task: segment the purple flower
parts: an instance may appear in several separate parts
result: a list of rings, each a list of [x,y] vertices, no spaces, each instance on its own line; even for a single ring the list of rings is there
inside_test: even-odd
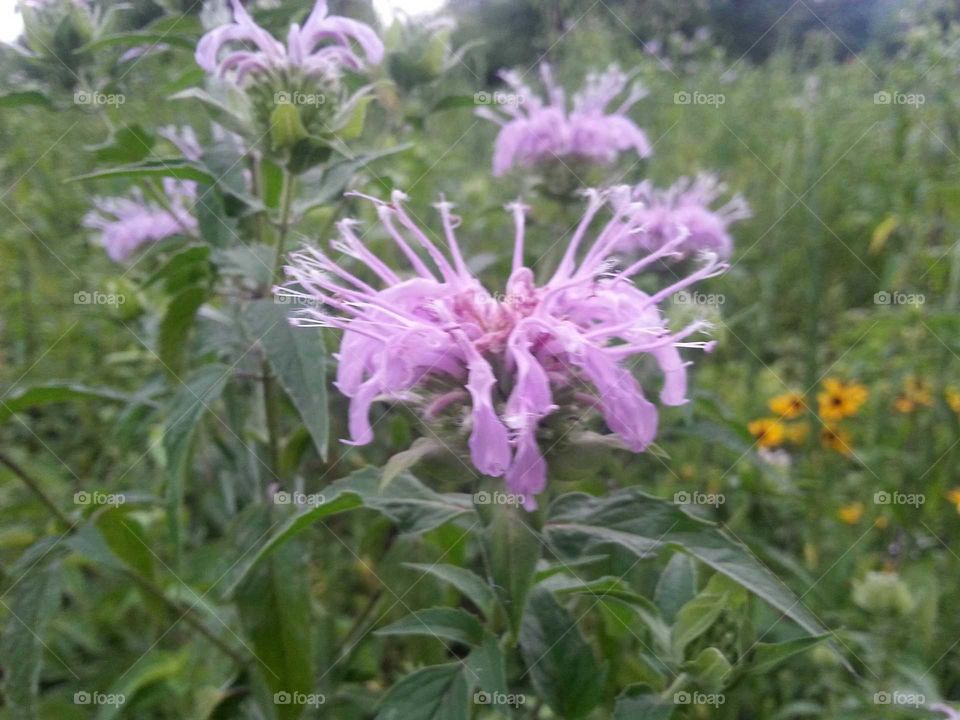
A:
[[[942,713],[946,716],[947,720],[960,720],[960,712],[943,703],[932,704],[929,708],[931,710],[929,711]]]
[[[564,91],[553,80],[549,65],[544,62],[541,66],[541,75],[548,97],[546,104],[526,86],[517,72],[505,71],[500,75],[513,91],[507,95],[497,93],[491,96],[502,116],[488,108],[479,108],[476,114],[502,125],[495,144],[493,171],[498,176],[505,174],[513,166],[529,167],[558,159],[573,158],[604,164],[613,163],[621,152],[632,149],[642,158],[651,155],[652,149],[645,134],[626,114],[630,107],[647,93],[635,82],[625,98],[613,112],[608,113],[607,108],[626,88],[630,78],[614,65],[602,74],[590,73],[581,91],[573,96],[572,110],[568,111]]]
[[[94,208],[84,217],[83,226],[100,232],[100,241],[110,258],[116,262],[126,261],[141,245],[158,241],[177,234],[197,232],[197,220],[190,214],[189,207],[193,203],[196,193],[195,183],[165,178],[163,183],[170,210],[146,201],[139,189],[134,189],[130,197],[94,198]]]
[[[683,347],[712,348],[712,343],[683,341],[706,326],[700,321],[671,334],[657,304],[691,283],[719,274],[726,267],[710,256],[703,267],[650,296],[633,285],[631,277],[673,249],[670,244],[620,269],[611,253],[624,234],[640,232],[640,204],[629,202],[630,188],[623,186],[605,192],[587,191],[588,206],[552,278],[539,286],[523,261],[526,207],[518,202],[509,205],[516,226],[512,270],[503,295],[490,293],[468,269],[453,230],[460,224],[447,201],[438,204],[448,252],[443,252],[411,218],[404,206],[405,195],[395,190],[390,203],[373,198],[382,226],[410,267],[401,274],[369,250],[355,231],[355,220],[339,222],[340,237],[332,246],[349,259],[337,261],[319,249],[307,247],[291,255],[287,284],[276,292],[309,301],[292,322],[301,326],[342,329],[336,385],[350,399],[349,432],[352,443],[362,445],[374,439],[369,415],[373,401],[388,399],[419,406],[428,424],[443,419],[469,430],[468,445],[473,466],[484,475],[505,477],[508,490],[525,496],[524,506],[532,510],[546,483],[546,465],[541,448],[545,419],[559,411],[597,411],[631,451],[642,452],[656,436],[658,412],[631,371],[630,359],[650,354],[664,376],[659,400],[667,406],[686,403],[686,366],[678,350]],[[606,205],[614,214],[591,243],[586,240],[592,221]],[[554,428],[550,448],[566,435]]]
[[[680,256],[693,255],[700,251],[708,251],[727,259],[732,251],[733,242],[727,227],[734,221],[750,217],[751,213],[745,200],[738,194],[720,208],[712,209],[711,204],[726,190],[714,175],[702,174],[693,179],[682,178],[667,190],[656,190],[649,180],[635,187],[630,201],[642,203],[644,208],[639,215],[645,231],[625,238],[621,250],[634,249],[648,252],[658,249],[682,235],[684,239],[676,244],[675,251]]]
[[[371,27],[359,21],[339,16],[327,16],[327,0],[318,0],[302,28],[296,24],[291,25],[285,46],[254,21],[238,0],[231,0],[234,16],[232,23],[211,30],[202,37],[196,51],[196,62],[207,72],[224,77],[233,72],[237,83],[242,83],[248,75],[262,75],[287,80],[292,73],[302,77],[320,77],[331,82],[338,78],[342,69],[358,72],[383,60],[384,46]],[[220,50],[228,47],[227,53],[220,59]],[[352,44],[359,46],[359,53]]]

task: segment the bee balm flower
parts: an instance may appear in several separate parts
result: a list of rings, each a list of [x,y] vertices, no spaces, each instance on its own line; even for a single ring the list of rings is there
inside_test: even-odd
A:
[[[197,221],[190,212],[196,193],[196,183],[165,178],[163,183],[168,203],[166,208],[145,200],[141,192],[135,189],[129,197],[94,198],[94,209],[87,214],[83,222],[84,227],[100,232],[100,241],[112,261],[123,262],[142,246],[179,234],[194,234],[197,229]]]
[[[328,81],[336,81],[342,69],[359,72],[382,61],[385,48],[371,27],[361,22],[340,16],[328,16],[326,0],[318,0],[302,28],[296,24],[291,25],[285,46],[256,23],[238,0],[230,0],[235,19],[232,23],[213,29],[202,37],[196,51],[196,62],[206,71],[224,77],[231,73],[241,85],[248,76],[262,75],[285,81],[293,75],[300,77],[320,77]],[[229,51],[220,58],[220,51],[226,47]]]
[[[543,63],[540,72],[549,97],[545,103],[526,86],[517,72],[505,71],[500,75],[513,91],[495,104],[501,115],[488,108],[479,108],[477,114],[502,126],[495,143],[493,171],[496,176],[504,175],[513,166],[533,166],[558,159],[580,159],[603,164],[613,163],[622,151],[633,149],[642,158],[651,155],[652,149],[645,134],[626,114],[630,107],[646,94],[638,84],[633,85],[624,101],[612,112],[608,113],[607,108],[626,88],[630,78],[614,65],[602,74],[592,73],[588,75],[584,87],[573,98],[572,108],[568,113],[564,90],[554,83],[549,65]],[[501,96],[496,94],[490,97],[497,102]]]
[[[559,442],[570,428],[547,427],[550,418],[564,411],[597,411],[629,450],[642,452],[656,436],[658,412],[631,371],[630,359],[650,355],[665,376],[659,398],[666,406],[686,403],[686,365],[678,352],[682,347],[712,348],[712,343],[684,341],[706,326],[698,321],[675,333],[669,330],[657,304],[677,291],[726,268],[711,256],[703,267],[651,296],[635,287],[630,278],[669,250],[670,246],[619,269],[610,253],[624,233],[639,232],[635,208],[621,203],[591,244],[587,240],[589,227],[612,194],[624,194],[628,187],[605,192],[588,191],[589,204],[552,278],[539,286],[523,260],[526,207],[518,202],[507,206],[514,218],[515,236],[512,270],[502,295],[491,294],[469,271],[453,231],[459,223],[447,201],[438,204],[448,250],[445,254],[412,220],[402,204],[406,197],[397,190],[389,203],[373,198],[381,223],[410,267],[402,273],[388,266],[362,243],[351,220],[339,222],[340,239],[333,245],[362,268],[358,271],[310,247],[291,255],[287,285],[276,292],[312,301],[313,306],[300,310],[293,324],[343,329],[336,385],[350,399],[349,428],[352,443],[363,445],[374,439],[369,415],[372,403],[380,399],[399,400],[418,406],[427,422],[451,421],[469,430],[468,445],[473,466],[483,475],[504,476],[510,492],[524,496],[527,509],[536,508],[535,496],[544,490],[548,470],[540,447],[541,434]]]
[[[643,220],[646,232],[629,237],[623,249],[631,246],[642,251],[652,251],[683,233],[687,236],[676,250],[682,256],[688,256],[704,250],[718,254],[721,258],[729,258],[733,248],[733,242],[728,230],[730,223],[752,216],[749,207],[743,198],[737,195],[720,208],[712,209],[711,205],[725,190],[725,186],[711,174],[701,174],[694,179],[682,178],[667,190],[657,190],[649,180],[642,183],[633,190],[633,200],[644,203]]]

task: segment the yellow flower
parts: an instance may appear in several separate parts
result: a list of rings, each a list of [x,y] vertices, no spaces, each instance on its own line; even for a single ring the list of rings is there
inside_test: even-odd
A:
[[[915,402],[908,397],[904,396],[900,396],[895,399],[894,405],[895,411],[906,414],[912,413],[915,408]]]
[[[748,430],[757,440],[757,444],[763,448],[775,447],[779,445],[783,442],[785,435],[785,426],[776,418],[761,418],[748,423]]]
[[[820,438],[824,447],[832,449],[841,454],[848,456],[852,454],[852,450],[850,444],[850,433],[844,429],[834,426],[826,426],[821,429]]]
[[[803,443],[808,435],[810,428],[809,424],[804,422],[787,425],[785,429],[786,440],[792,444],[799,445]]]
[[[797,417],[803,413],[806,408],[804,402],[804,398],[802,393],[795,391],[791,391],[774,397],[769,400],[768,405],[772,412],[784,419],[792,419]]]
[[[946,401],[949,407],[956,413],[960,413],[960,390],[956,387],[948,387],[945,392]]]
[[[823,382],[824,391],[817,395],[820,416],[827,421],[836,421],[856,414],[868,397],[869,393],[866,387],[857,383],[845,383],[835,378],[829,378]]]
[[[958,513],[960,513],[960,488],[954,488],[948,492],[946,496],[949,501],[950,502],[955,505]]]
[[[840,508],[838,512],[839,519],[846,524],[853,525],[857,524],[860,520],[864,511],[864,506],[862,502],[857,501],[846,505]]]

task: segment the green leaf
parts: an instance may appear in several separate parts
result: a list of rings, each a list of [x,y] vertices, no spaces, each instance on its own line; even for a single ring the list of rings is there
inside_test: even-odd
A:
[[[529,600],[530,607],[524,617],[520,637],[520,645],[527,672],[538,691],[550,707],[561,717],[573,720],[586,716],[601,700],[606,673],[597,663],[592,650],[581,634],[572,615],[560,605],[549,591],[538,587],[531,592]]]
[[[292,516],[249,558],[237,563],[234,573],[235,579],[226,587],[225,596],[229,596],[250,570],[284,544],[329,515],[363,506],[382,513],[396,522],[402,532],[424,533],[472,511],[469,496],[454,494],[441,495],[431,491],[410,475],[402,475],[384,491],[380,490],[379,469],[367,467],[333,483],[322,490],[323,501]]]
[[[464,661],[464,676],[470,689],[478,688],[482,693],[504,695],[508,692],[505,667],[506,663],[497,640],[494,636],[488,634],[481,645],[473,649]]]
[[[211,272],[210,267],[210,247],[197,245],[185,248],[171,257],[142,284],[146,287],[162,282],[166,292],[172,294],[190,285],[194,285],[209,278]]]
[[[493,610],[496,599],[493,592],[482,578],[471,571],[457,566],[446,564],[430,564],[404,563],[405,566],[434,576],[454,587],[474,604],[484,615],[489,617]]]
[[[426,437],[420,437],[414,441],[408,449],[395,454],[389,458],[383,468],[381,483],[381,487],[385,487],[396,477],[401,473],[409,470],[421,460],[430,455],[439,452],[444,448],[443,444],[434,438]]]
[[[382,150],[356,154],[352,159],[332,163],[325,169],[318,187],[312,191],[308,200],[294,203],[294,210],[297,215],[301,215],[311,209],[328,203],[339,198],[354,176],[360,169],[376,160],[411,149],[412,144],[407,143]]]
[[[91,387],[66,381],[52,381],[48,383],[24,387],[0,397],[0,423],[4,422],[18,412],[46,405],[78,400],[101,399],[129,403],[135,400],[134,396],[108,388]]]
[[[325,363],[326,354],[322,334],[319,330],[308,328],[295,328],[289,323],[288,306],[269,300],[260,300],[249,303],[244,312],[243,321],[249,332],[264,350],[267,359],[280,384],[293,403],[311,436],[318,453],[326,461],[329,435]]]
[[[22,558],[13,575],[14,583],[4,594],[6,625],[0,640],[0,652],[5,670],[2,686],[6,707],[18,718],[35,718],[40,673],[46,648],[42,639],[51,618],[60,606],[61,564],[58,555],[44,558],[44,554],[39,554],[38,565],[26,564],[27,557]]]
[[[563,557],[590,554],[605,546],[615,545],[626,549],[641,557],[649,557],[658,551],[670,547],[682,550],[734,581],[782,612],[810,634],[821,635],[826,631],[816,618],[806,610],[794,594],[742,544],[715,525],[694,517],[678,506],[664,500],[652,497],[634,488],[628,488],[600,498],[578,493],[562,496],[553,503],[544,531],[551,544]]]
[[[166,492],[168,520],[176,547],[180,548],[180,514],[186,478],[189,468],[193,442],[200,420],[223,391],[230,372],[230,368],[217,364],[200,367],[192,373],[174,396],[165,414],[167,422],[164,428],[163,445],[166,457],[167,488]]]
[[[195,39],[181,35],[175,35],[170,33],[148,32],[129,32],[110,35],[100,38],[81,47],[77,52],[89,52],[117,46],[166,45],[194,51],[196,44]]]
[[[208,288],[200,286],[188,286],[177,293],[169,302],[159,328],[158,337],[158,354],[167,371],[176,375],[181,367],[190,331],[194,324],[197,312],[208,297]]]
[[[448,664],[424,667],[406,676],[390,689],[380,705],[376,720],[469,720],[469,687],[460,664]]]
[[[453,109],[459,109],[467,107],[472,108],[477,105],[477,101],[473,95],[451,95],[441,98],[433,107],[430,112],[438,112]]]
[[[155,143],[155,137],[138,124],[122,126],[113,132],[107,141],[99,145],[87,147],[89,151],[93,152],[97,162],[104,163],[137,163],[149,155]]]
[[[483,640],[484,630],[477,618],[464,610],[453,608],[438,607],[415,611],[409,615],[376,631],[377,635],[391,636],[404,635],[421,635],[472,646],[480,644]]]
[[[246,633],[251,638],[258,669],[271,693],[308,694],[312,692],[313,680],[312,643],[309,580],[305,551],[301,544],[293,542],[283,546],[248,576],[237,594],[237,604]],[[275,704],[276,714],[280,720],[293,720],[301,715],[305,707],[302,703]],[[268,529],[270,520],[269,508],[265,508],[250,521],[264,532]]]
[[[688,672],[697,680],[699,685],[709,692],[717,692],[723,689],[731,674],[732,667],[730,663],[720,650],[714,647],[709,647],[702,650],[695,659],[685,664],[684,669]]]
[[[671,643],[673,656],[678,660],[683,659],[686,646],[707,631],[719,617],[727,605],[728,595],[724,593],[715,593],[703,592],[682,607],[678,613],[672,629],[672,639]]]
[[[681,551],[672,555],[658,580],[654,595],[654,601],[659,608],[665,620],[669,623],[673,622],[679,609],[696,595],[695,567],[692,558]]]
[[[103,169],[82,175],[69,178],[66,182],[74,182],[95,179],[124,177],[128,178],[169,177],[182,180],[189,180],[208,185],[214,185],[217,180],[198,164],[180,157],[164,159],[155,159],[135,164]]]
[[[364,127],[366,112],[369,103],[375,98],[371,95],[363,94],[364,90],[356,92],[350,100],[338,113],[334,120],[335,137],[341,141],[355,139],[361,135]]]
[[[528,525],[525,512],[513,506],[494,506],[494,517],[483,533],[483,547],[491,583],[507,613],[513,638],[519,633],[528,594],[533,585],[537,564],[542,554],[542,541],[537,531]]]
[[[276,105],[270,115],[269,122],[269,130],[273,150],[281,150],[292,148],[301,140],[307,137],[308,133],[302,122],[298,108],[294,105],[288,102]]]
[[[49,109],[53,109],[53,104],[49,97],[39,91],[31,90],[25,91],[17,91],[0,94],[0,108],[15,108],[33,105],[40,106]]]
[[[131,668],[131,672],[124,674],[119,682],[115,683],[105,695],[124,698],[123,702],[99,704],[94,720],[111,720],[125,715],[124,706],[128,705],[139,691],[180,675],[187,669],[189,656],[185,653],[172,654],[159,654],[144,659]]]
[[[763,675],[774,669],[787,660],[827,640],[829,636],[825,635],[817,637],[805,637],[779,643],[757,643],[750,654],[748,660],[738,665],[738,670],[743,669],[747,674],[758,675]]]
[[[672,717],[675,706],[668,700],[662,698],[648,686],[639,684],[627,687],[617,699],[612,720],[668,720]]]
[[[649,629],[657,647],[662,652],[670,652],[670,629],[661,616],[657,607],[646,598],[632,591],[620,577],[605,577],[587,581],[566,576],[554,576],[542,584],[543,587],[557,594],[569,593],[586,594],[597,600],[617,602],[629,608]]]

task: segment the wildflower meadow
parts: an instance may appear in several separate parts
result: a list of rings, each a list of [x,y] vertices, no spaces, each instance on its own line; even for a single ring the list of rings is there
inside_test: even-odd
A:
[[[948,0],[596,0],[3,0],[0,103],[0,720],[308,720],[732,720],[960,718],[960,45],[960,7]]]

